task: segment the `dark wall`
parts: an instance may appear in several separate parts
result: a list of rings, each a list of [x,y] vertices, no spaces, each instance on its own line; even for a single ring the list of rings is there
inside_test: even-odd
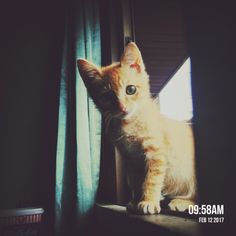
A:
[[[21,207],[40,206],[44,207],[47,213],[51,214],[54,205],[53,201],[53,197],[55,173],[55,148],[56,142],[58,103],[61,59],[64,25],[64,7],[61,1],[15,1],[1,7],[1,40],[0,44],[1,52],[1,108],[0,127],[1,131],[0,166],[0,209]]]
[[[156,96],[186,59],[189,56],[186,49],[185,34],[183,24],[182,0],[149,0],[148,2],[132,0],[133,12],[135,40],[142,54],[147,71],[149,75],[152,95]]]
[[[210,2],[197,3],[190,2],[185,4],[185,18],[187,34],[188,46],[192,64],[192,82],[194,113],[194,128],[196,144],[196,156],[200,203],[211,204],[224,204],[225,210],[225,222],[223,230],[224,233],[229,232],[235,221],[235,204],[236,194],[235,185],[236,173],[235,168],[236,164],[235,141],[235,88],[235,25],[236,19],[233,5],[229,3],[208,3]],[[222,234],[222,231],[218,231],[220,224],[214,224],[214,233]]]

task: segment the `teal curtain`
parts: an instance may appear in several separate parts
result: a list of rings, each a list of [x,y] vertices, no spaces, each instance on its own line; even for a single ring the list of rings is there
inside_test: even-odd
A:
[[[74,1],[69,1],[66,18],[63,58],[62,62],[60,92],[57,147],[56,170],[55,211],[55,217],[56,235],[74,235],[84,227],[93,208],[95,200],[99,177],[100,153],[101,119],[99,112],[96,109],[94,104],[88,96],[87,91],[79,74],[77,69],[76,62],[76,58],[85,58],[100,66],[101,62],[100,32],[98,3],[94,0],[78,0]]]

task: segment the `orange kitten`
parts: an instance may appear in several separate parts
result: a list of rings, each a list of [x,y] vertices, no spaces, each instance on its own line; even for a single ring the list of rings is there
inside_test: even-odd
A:
[[[172,199],[168,206],[171,210],[182,211],[186,210],[190,204],[194,204],[196,194],[194,164],[194,152],[192,132],[191,128],[185,123],[168,119],[161,115],[157,103],[151,97],[150,92],[148,75],[145,69],[141,54],[135,43],[130,43],[126,48],[120,62],[103,68],[100,68],[93,64],[85,60],[77,60],[78,68],[90,95],[99,109],[104,115],[107,121],[109,134],[112,139],[114,144],[124,158],[126,166],[129,186],[132,191],[132,200],[127,207],[128,211],[137,212],[143,214],[152,214],[161,212],[160,201],[163,197],[168,196]]]

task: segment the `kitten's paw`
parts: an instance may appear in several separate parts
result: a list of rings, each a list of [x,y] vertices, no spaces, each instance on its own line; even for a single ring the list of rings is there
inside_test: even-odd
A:
[[[159,202],[146,201],[142,201],[138,203],[137,208],[138,212],[142,214],[156,214],[160,213],[161,209],[160,204]]]
[[[189,205],[193,205],[195,204],[192,200],[180,199],[173,199],[168,205],[169,209],[173,211],[177,211],[182,212],[187,211],[189,207]]]

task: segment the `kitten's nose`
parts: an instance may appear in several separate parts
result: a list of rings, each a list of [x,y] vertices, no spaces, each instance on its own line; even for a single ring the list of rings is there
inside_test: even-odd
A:
[[[119,102],[119,108],[122,113],[127,114],[127,112],[126,108],[123,104]]]

